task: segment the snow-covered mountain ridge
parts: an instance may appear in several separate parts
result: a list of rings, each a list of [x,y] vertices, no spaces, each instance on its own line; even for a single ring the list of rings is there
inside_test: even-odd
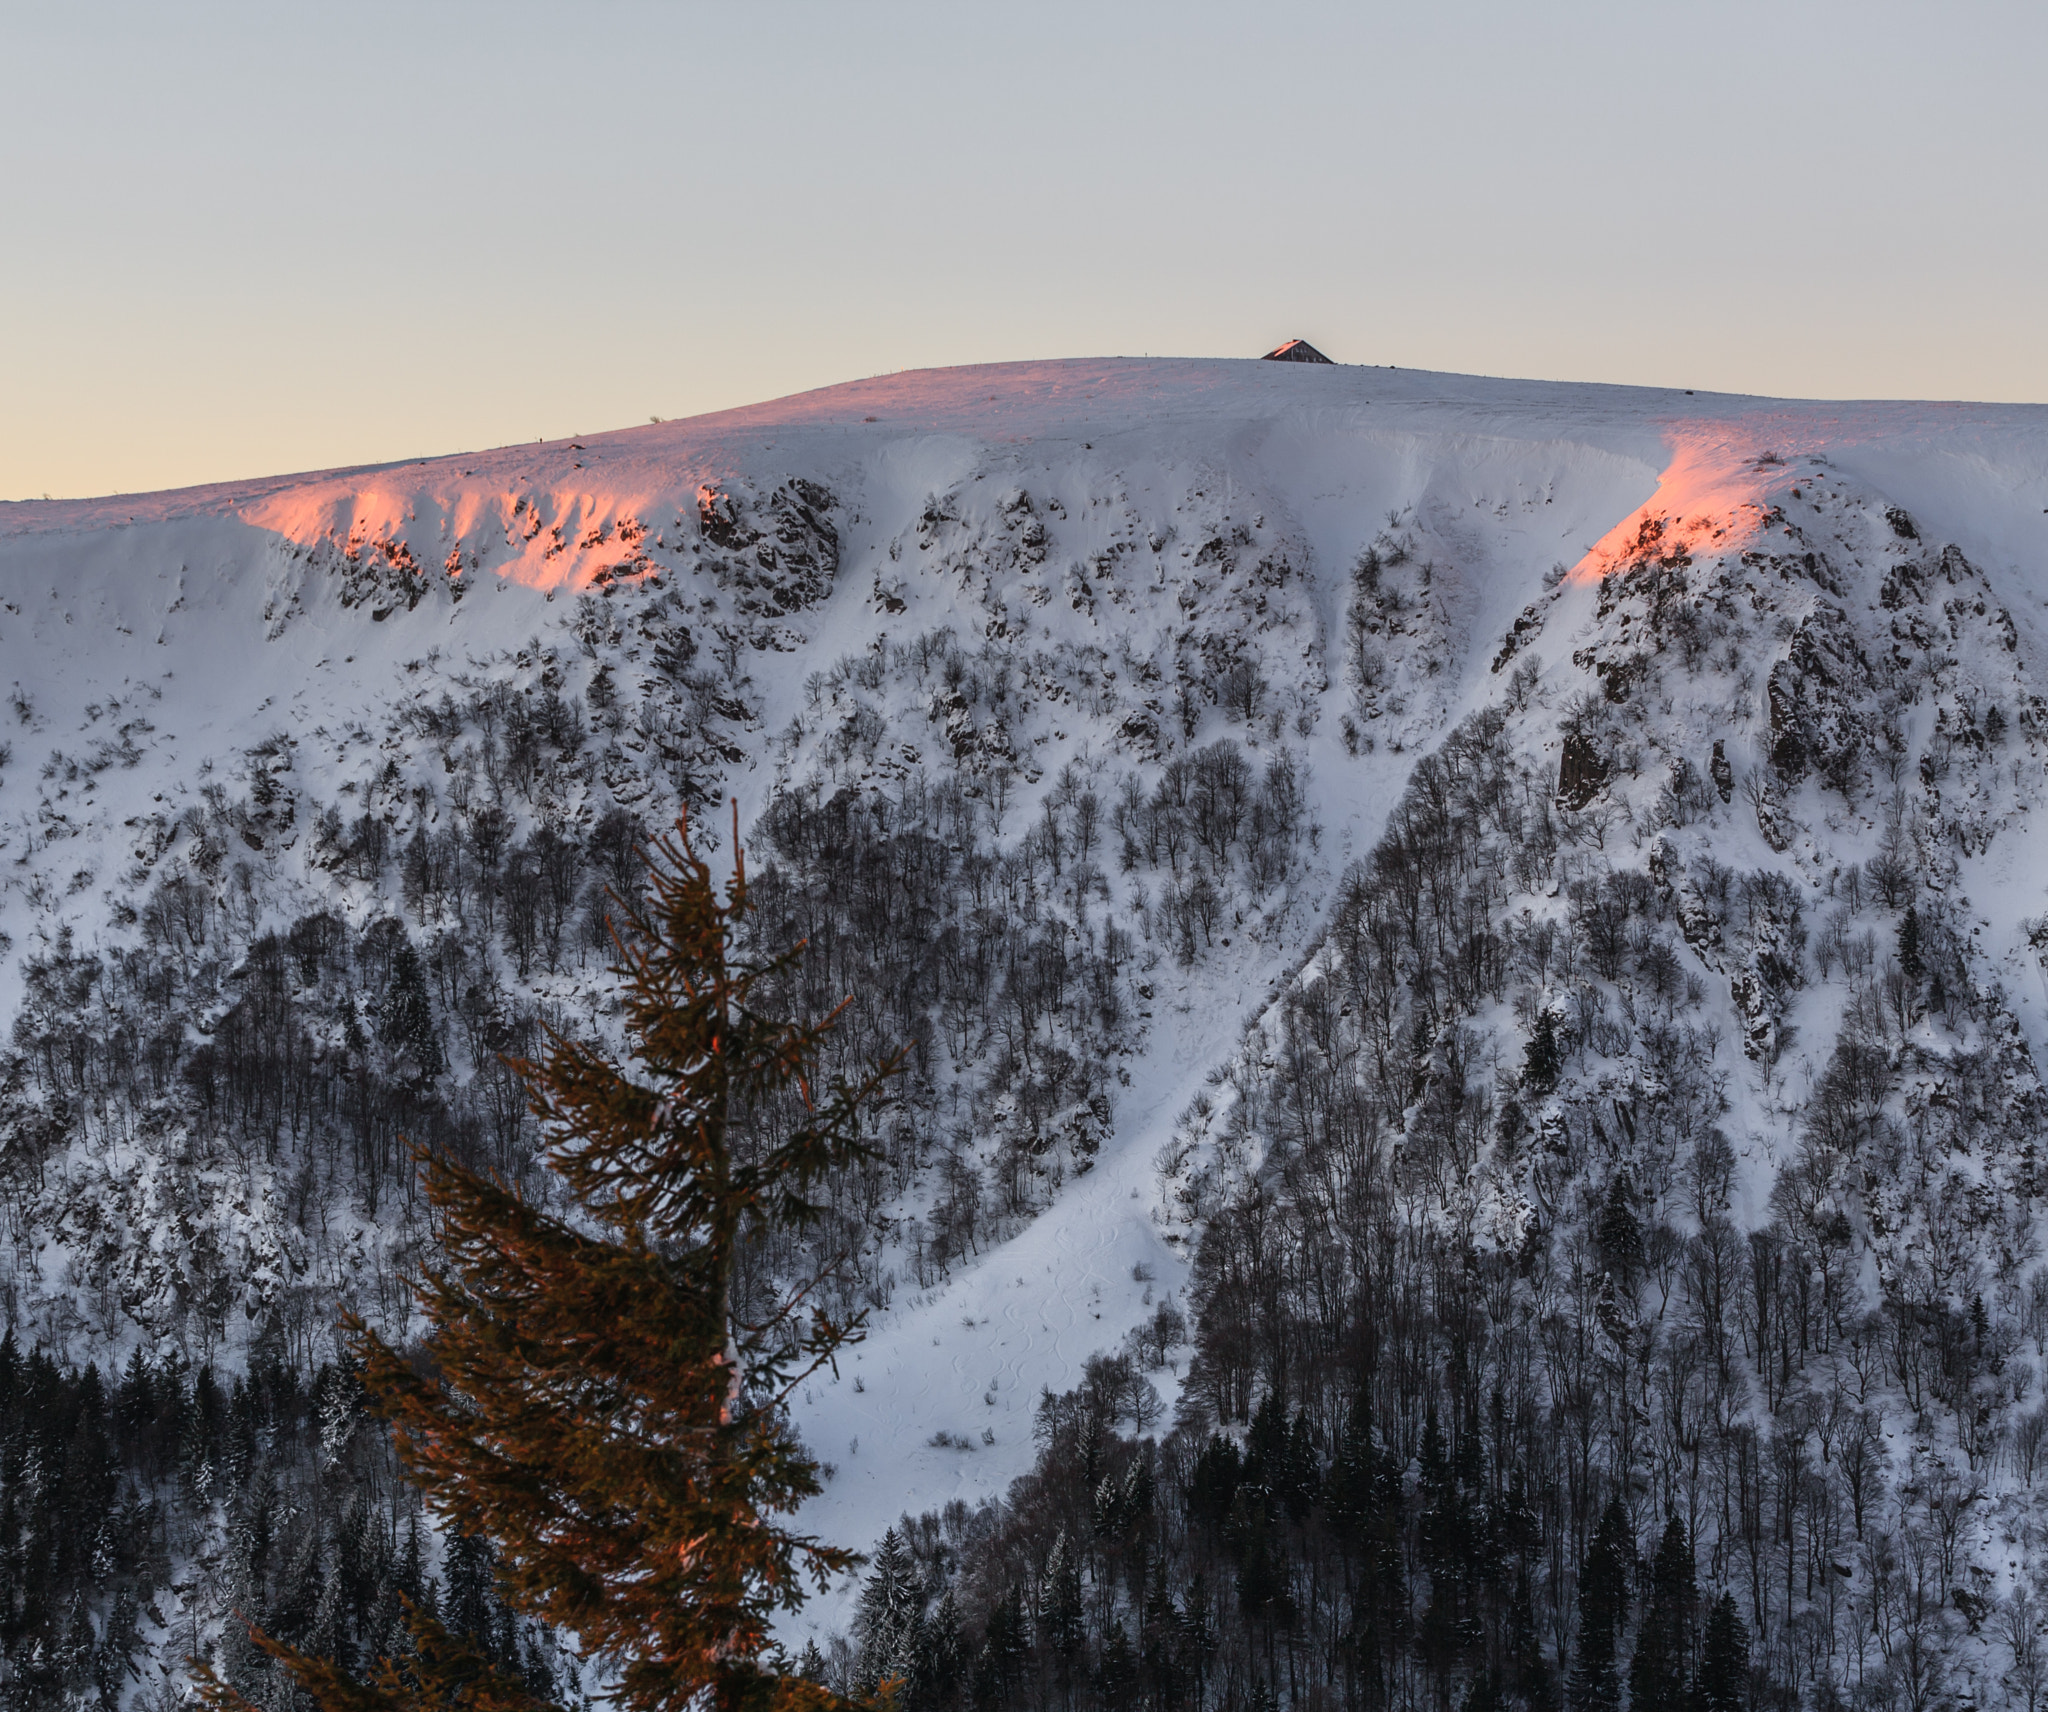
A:
[[[2048,585],[2048,409],[1959,405],[1802,403],[1287,364],[1115,361],[1007,365],[885,377],[707,418],[445,459],[132,498],[0,506],[0,679],[16,689],[10,759],[0,766],[0,911],[16,1040],[12,1312],[76,1360],[120,1361],[142,1339],[205,1355],[273,1335],[314,1348],[336,1301],[374,1301],[414,1239],[353,1166],[309,1162],[317,1111],[243,1158],[201,1142],[212,1086],[171,1067],[145,1097],[58,1061],[63,1030],[142,1036],[148,1004],[91,984],[133,952],[180,965],[178,1062],[245,1004],[263,937],[325,914],[354,936],[387,919],[425,951],[441,1081],[468,1087],[523,1004],[572,1026],[608,1027],[603,978],[577,924],[611,814],[653,824],[728,795],[791,874],[788,917],[858,941],[836,878],[856,844],[874,872],[926,860],[957,908],[876,1028],[926,1042],[915,1136],[870,1203],[872,1334],[839,1383],[814,1386],[800,1421],[835,1471],[813,1525],[865,1543],[902,1511],[998,1493],[1031,1463],[1034,1407],[1187,1288],[1195,1243],[1279,1155],[1316,1004],[1368,966],[1382,899],[1423,920],[1443,863],[1484,876],[1460,926],[1474,952],[1382,984],[1377,1039],[1362,975],[1317,1050],[1409,1055],[1417,1089],[1383,1166],[1475,1251],[1517,1254],[1575,1224],[1581,1194],[1627,1172],[1645,1217],[1686,1231],[1701,1135],[1725,1137],[1729,1216],[1757,1229],[1805,1182],[1810,1223],[1853,1228],[1847,1271],[1874,1302],[1927,1257],[2019,1324],[2033,1263],[2048,884],[2029,831],[2047,807],[2040,653]],[[286,973],[313,1053],[422,1071],[406,1040],[347,1041],[388,997],[392,952],[314,951]],[[1849,1040],[1886,1042],[1837,1141],[1814,1143],[1816,1095],[1853,1073]],[[1934,983],[1886,993],[1900,912],[1916,899]],[[1486,799],[1453,843],[1385,842],[1468,792]],[[217,1250],[218,1307],[178,1249],[200,1231]],[[1570,1044],[1555,1077],[1526,1070],[1538,1025]],[[1930,1454],[1980,1454],[1957,1425],[1929,1438]]]

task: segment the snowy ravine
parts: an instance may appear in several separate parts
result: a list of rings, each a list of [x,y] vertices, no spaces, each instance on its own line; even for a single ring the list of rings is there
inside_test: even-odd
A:
[[[1253,1107],[1285,993],[1333,967],[1327,928],[1422,758],[1487,709],[1588,864],[1666,888],[1734,1146],[1733,1217],[1761,1221],[1854,999],[1843,981],[1780,978],[1782,917],[1843,915],[1832,960],[1895,928],[1836,891],[1846,867],[1905,862],[1933,900],[1972,1001],[1920,1021],[1922,1053],[1994,1052],[2006,1095],[2038,1125],[2048,1024],[2048,875],[2033,817],[2048,816],[2048,409],[1811,403],[1280,363],[1105,360],[1003,365],[887,376],[710,417],[415,463],[116,499],[0,505],[0,923],[8,944],[0,1011],[40,1004],[29,960],[198,947],[169,917],[196,890],[233,955],[321,910],[356,932],[389,915],[425,948],[462,913],[404,876],[407,842],[501,809],[506,847],[553,827],[583,850],[615,808],[651,828],[731,796],[752,853],[779,802],[953,787],[1101,992],[1022,1026],[1075,1062],[1050,1081],[967,1018],[935,1024],[920,1153],[891,1186],[866,1264],[876,1306],[865,1344],[803,1392],[798,1423],[833,1475],[804,1524],[864,1548],[901,1514],[998,1494],[1032,1463],[1035,1405],[1184,1289],[1201,1223],[1261,1160]],[[17,1072],[7,1123],[43,1125],[31,1184],[10,1131],[9,1314],[72,1361],[119,1366],[139,1343],[230,1361],[292,1304],[309,1349],[339,1302],[382,1304],[374,1279],[410,1254],[389,1200],[373,1210],[340,1168],[290,1181],[271,1156],[209,1162],[204,1215],[159,1216],[186,1093],[128,1106],[73,1099],[58,1138],[32,1063]],[[1277,830],[1125,859],[1138,799],[1219,743],[1245,763],[1247,818]],[[599,958],[500,944],[488,927],[474,948],[503,993],[572,1028],[612,1026]],[[1554,1215],[1504,1139],[1442,1196],[1474,1243],[1512,1248]],[[2003,1242],[2026,1248],[2039,1194],[2031,1162],[1977,1151],[1966,1169]],[[930,1266],[948,1147],[1010,1204]],[[198,1217],[233,1280],[207,1332],[168,1278]],[[521,765],[478,695],[491,684],[564,710]],[[1502,916],[1565,918],[1568,874],[1518,870],[1503,848]],[[1712,902],[1714,866],[1786,877],[1740,930]],[[1511,1078],[1535,1015],[1495,996],[1469,1009]],[[1857,1255],[1874,1293],[1918,1216],[1896,1198]],[[1582,1052],[1556,1097],[1629,1083],[1632,1048]],[[482,1063],[435,992],[451,1081]],[[190,1029],[216,1023],[245,977],[229,966]],[[801,1632],[845,1623],[838,1594],[805,1612]],[[390,835],[365,856],[364,819]]]

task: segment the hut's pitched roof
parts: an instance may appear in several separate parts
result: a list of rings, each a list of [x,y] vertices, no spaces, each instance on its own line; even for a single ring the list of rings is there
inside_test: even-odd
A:
[[[1264,360],[1332,364],[1332,360],[1304,340],[1292,338],[1266,354]]]

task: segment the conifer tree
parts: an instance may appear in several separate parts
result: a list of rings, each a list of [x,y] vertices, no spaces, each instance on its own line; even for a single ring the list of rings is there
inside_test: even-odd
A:
[[[1362,1391],[1353,1397],[1343,1434],[1326,1483],[1326,1508],[1346,1548],[1367,1549],[1376,1542],[1379,1525],[1391,1505],[1398,1502],[1398,1475],[1384,1467],[1382,1454],[1374,1437],[1370,1405]]]
[[[918,1708],[920,1712],[945,1712],[959,1703],[964,1676],[964,1660],[961,1612],[953,1592],[949,1589],[922,1628],[923,1641],[911,1677],[910,1692],[902,1703]]]
[[[479,1648],[487,1647],[496,1625],[496,1600],[492,1570],[494,1557],[489,1540],[480,1535],[457,1534],[448,1541],[444,1557],[444,1593],[441,1620],[453,1635],[467,1638]]]
[[[799,1659],[796,1673],[811,1682],[821,1685],[825,1684],[827,1665],[814,1637],[807,1641],[804,1650]]]
[[[1284,1478],[1288,1430],[1288,1422],[1285,1404],[1278,1391],[1269,1391],[1254,1413],[1246,1437],[1243,1479],[1246,1485],[1255,1488],[1260,1496],[1259,1501],[1270,1507]]]
[[[1897,935],[1897,959],[1901,972],[1909,979],[1917,982],[1924,974],[1924,960],[1921,948],[1921,927],[1916,907],[1909,905],[1904,913]]]
[[[390,1346],[358,1320],[345,1321],[374,1406],[391,1421],[398,1456],[444,1522],[495,1547],[498,1594],[515,1611],[567,1631],[612,1673],[615,1700],[630,1712],[799,1712],[841,1704],[823,1688],[765,1665],[770,1617],[859,1560],[777,1521],[819,1490],[816,1465],[786,1426],[789,1392],[859,1331],[821,1304],[822,1273],[753,1308],[734,1297],[735,1258],[749,1227],[809,1223],[820,1210],[809,1197],[821,1176],[870,1156],[861,1128],[901,1058],[815,1091],[808,1072],[832,1023],[775,1020],[754,1009],[757,995],[793,967],[802,947],[750,959],[739,944],[750,902],[742,858],[722,891],[683,827],[651,852],[645,898],[621,901],[620,965],[633,1067],[619,1066],[600,1048],[552,1035],[541,1062],[515,1064],[549,1141],[547,1159],[581,1214],[563,1219],[507,1183],[421,1152],[425,1191],[439,1221],[442,1260],[422,1280],[428,1363]],[[535,1704],[526,1687],[421,1610],[407,1611],[416,1657],[382,1663],[365,1684],[334,1663],[257,1636],[324,1712],[525,1712]],[[773,1143],[749,1147],[746,1116],[779,1105]],[[229,1688],[201,1680],[217,1710],[239,1703]]]
[[[1168,1707],[1177,1704],[1181,1694],[1178,1649],[1180,1622],[1172,1601],[1163,1560],[1155,1560],[1145,1599],[1140,1637],[1140,1652],[1145,1684],[1153,1706]]]
[[[1674,1514],[1669,1519],[1652,1566],[1651,1592],[1630,1665],[1630,1705],[1633,1712],[1680,1706],[1684,1702],[1691,1660],[1696,1585],[1693,1552],[1683,1525]]]
[[[1395,1457],[1381,1449],[1374,1434],[1368,1396],[1362,1389],[1353,1396],[1344,1433],[1326,1485],[1326,1511],[1348,1556],[1356,1556],[1363,1571],[1353,1596],[1345,1644],[1355,1667],[1369,1682],[1377,1683],[1406,1640],[1408,1597],[1402,1542],[1401,1470]]]
[[[1306,1521],[1320,1495],[1321,1473],[1314,1434],[1307,1412],[1295,1416],[1288,1439],[1283,1480],[1276,1485],[1275,1492],[1291,1519],[1298,1523]]]
[[[1502,1692],[1499,1677],[1489,1668],[1483,1666],[1474,1674],[1463,1703],[1462,1712],[1507,1712],[1509,1703]]]
[[[864,1692],[873,1693],[883,1682],[909,1677],[922,1642],[923,1595],[914,1563],[898,1532],[890,1526],[875,1553],[872,1570],[863,1588],[855,1621],[860,1650],[859,1678]]]
[[[1447,1678],[1462,1644],[1460,1559],[1471,1520],[1462,1509],[1435,1402],[1430,1402],[1417,1462],[1423,1509],[1417,1530],[1421,1559],[1429,1577],[1430,1597],[1419,1631],[1420,1648],[1428,1664],[1442,1678]]]
[[[1013,1582],[1006,1598],[996,1604],[990,1613],[976,1672],[976,1699],[983,1704],[999,1703],[1021,1681],[1029,1651],[1029,1641],[1022,1589]]]
[[[1104,1708],[1119,1709],[1127,1705],[1127,1698],[1138,1681],[1138,1666],[1122,1621],[1113,1621],[1105,1638],[1097,1670],[1097,1691]]]
[[[1056,1535],[1045,1567],[1038,1623],[1040,1634],[1058,1656],[1069,1658],[1078,1650],[1084,1638],[1083,1622],[1084,1612],[1080,1568],[1066,1530],[1062,1527]]]
[[[1740,1712],[1744,1704],[1749,1662],[1749,1636],[1731,1593],[1725,1592],[1716,1603],[1705,1627],[1699,1682],[1699,1703],[1704,1712]]]
[[[1517,1578],[1510,1615],[1510,1650],[1515,1666],[1515,1686],[1530,1712],[1555,1712],[1557,1701],[1555,1683],[1536,1628],[1529,1572],[1525,1566]]]
[[[349,1054],[360,1054],[367,1048],[367,1037],[364,1033],[356,1008],[353,994],[344,992],[342,1003],[342,1016],[344,1045]]]
[[[1595,1239],[1602,1261],[1624,1290],[1631,1291],[1644,1262],[1645,1248],[1641,1224],[1632,1205],[1632,1189],[1625,1170],[1616,1173],[1610,1182],[1595,1229]]]
[[[1526,1051],[1522,1077],[1524,1087],[1536,1096],[1547,1095],[1555,1089],[1563,1067],[1563,1049],[1557,1035],[1557,1018],[1547,1007],[1537,1015]]]
[[[1239,1557],[1237,1580],[1239,1607],[1246,1616],[1286,1625],[1290,1619],[1291,1606],[1284,1555],[1276,1546],[1272,1526],[1263,1511],[1248,1505],[1242,1489],[1234,1505],[1231,1536]]]
[[[409,939],[400,943],[394,956],[392,982],[379,1011],[380,1034],[387,1045],[408,1055],[419,1078],[425,1082],[438,1076],[445,1067],[420,960]]]
[[[1574,1712],[1610,1712],[1621,1703],[1615,1652],[1627,1614],[1629,1574],[1634,1560],[1633,1539],[1625,1508],[1613,1497],[1602,1512],[1579,1577],[1579,1633],[1576,1659],[1571,1673],[1570,1698]]]

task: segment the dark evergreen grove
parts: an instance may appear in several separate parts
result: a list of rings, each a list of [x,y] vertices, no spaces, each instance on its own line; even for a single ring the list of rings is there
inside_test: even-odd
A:
[[[404,1602],[433,1614],[470,1648],[545,1698],[566,1681],[552,1637],[513,1618],[497,1593],[489,1548],[465,1541],[436,1558],[418,1494],[400,1478],[385,1434],[367,1417],[356,1371],[329,1364],[307,1372],[270,1358],[229,1379],[208,1368],[133,1357],[118,1377],[58,1365],[40,1350],[22,1351],[11,1336],[0,1342],[0,1670],[10,1708],[116,1708],[177,1698],[154,1655],[169,1625],[193,1648],[216,1596],[281,1638],[362,1667],[405,1644]],[[230,1680],[252,1682],[260,1661],[239,1630],[227,1630],[220,1665]],[[197,1561],[216,1586],[194,1585]]]

